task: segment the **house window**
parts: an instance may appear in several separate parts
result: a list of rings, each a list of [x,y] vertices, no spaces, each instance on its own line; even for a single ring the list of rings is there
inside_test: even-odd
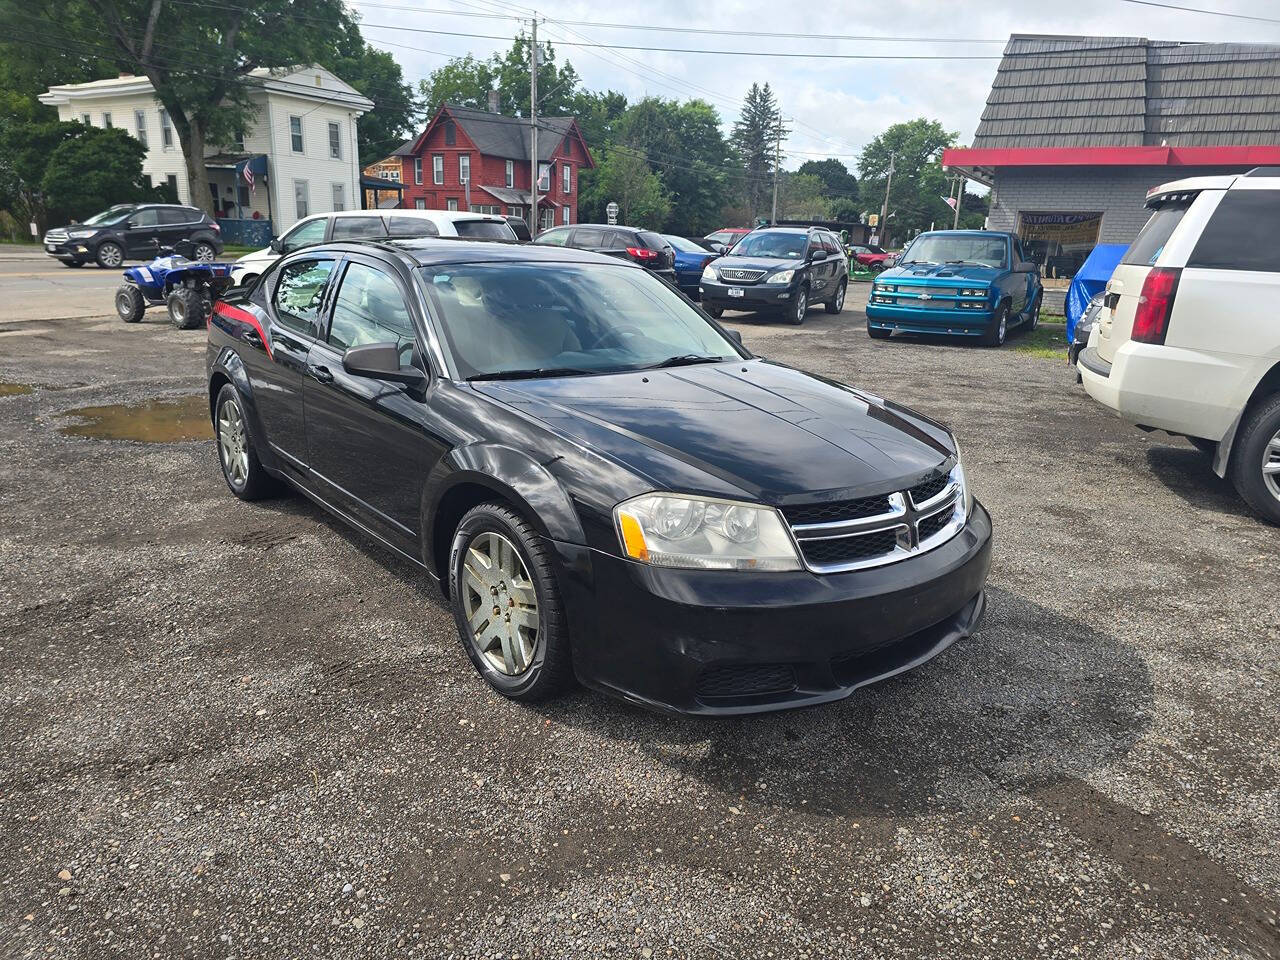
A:
[[[538,189],[543,192],[549,191],[550,185],[550,164],[539,164],[539,170]]]
[[[422,159],[421,157],[414,157],[414,180],[415,184],[422,184],[423,180]]]
[[[332,209],[335,211],[341,211],[345,210],[345,184],[336,182],[332,184]]]
[[[548,206],[542,209],[540,213],[541,229],[545,230],[550,229],[554,226],[554,209]]]
[[[414,205],[415,209],[422,210],[426,210],[425,198],[418,197],[420,198],[415,198]]]
[[[81,122],[86,126],[92,126],[91,114],[87,113],[81,114]]]
[[[563,209],[562,223],[566,225],[570,224],[570,208],[566,205]]]
[[[141,111],[135,111],[135,127],[137,139],[144,147],[148,147],[145,112]]]
[[[170,192],[171,199],[176,202],[178,198],[178,180],[176,174],[169,174],[166,178],[166,183]]]
[[[233,146],[240,151],[245,151],[245,133],[243,129],[236,129],[233,140]]]
[[[444,156],[437,154],[432,156],[433,170],[433,183],[441,186],[444,182]]]
[[[169,150],[173,148],[173,131],[168,112],[164,109],[160,109],[159,114],[163,148]]]
[[[446,209],[449,211],[456,211],[459,209],[458,204],[458,200],[455,198],[451,198],[446,201]]]
[[[507,216],[516,216],[524,218],[525,214],[523,208],[518,206],[507,206]]]
[[[469,154],[461,154],[459,157],[459,183],[468,183],[470,180],[470,158]]]
[[[562,165],[562,179],[563,191],[566,195],[572,193],[571,172],[571,166],[566,163]]]
[[[477,204],[472,204],[470,208],[471,212],[475,213],[500,216],[502,213],[502,209],[500,205]]]
[[[445,122],[445,144],[451,146],[456,145],[456,125],[454,121],[450,120]]]
[[[506,160],[505,165],[505,186],[508,188],[514,188],[514,160]]]
[[[309,181],[303,180],[294,180],[295,204],[295,214],[297,219],[301,219],[309,216]]]
[[[340,128],[339,124],[331,121],[328,125],[329,151],[331,159],[341,159],[341,151]]]
[[[304,148],[302,122],[302,117],[295,115],[290,115],[289,120],[292,152],[299,153],[304,153]]]
[[[103,120],[103,127],[107,129],[113,128],[112,115],[109,111],[102,114]]]

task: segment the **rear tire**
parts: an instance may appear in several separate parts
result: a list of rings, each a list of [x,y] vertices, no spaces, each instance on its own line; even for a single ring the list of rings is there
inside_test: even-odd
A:
[[[216,256],[216,252],[213,246],[206,242],[201,241],[196,243],[193,248],[193,259],[200,262],[210,262],[214,260]]]
[[[1023,316],[1023,324],[1026,332],[1031,332],[1037,330],[1042,303],[1042,294],[1037,294],[1035,299]]]
[[[1241,424],[1231,456],[1229,475],[1239,494],[1254,512],[1264,519],[1274,524],[1280,524],[1280,392],[1265,398],[1247,412]]]
[[[866,327],[868,335],[871,339],[882,340],[886,340],[890,338],[892,334],[891,330],[875,328],[871,324],[869,320]]]
[[[462,644],[477,671],[501,695],[523,702],[541,701],[565,691],[573,680],[568,629],[550,552],[535,528],[510,508],[500,503],[482,503],[465,514],[456,530],[450,554],[450,599]]]
[[[145,300],[139,288],[135,285],[126,283],[117,288],[115,296],[115,304],[117,312],[121,320],[126,323],[139,323],[145,311]]]
[[[216,397],[214,419],[215,439],[224,478],[232,493],[241,500],[255,501],[278,492],[278,482],[262,466],[250,435],[244,406],[237,390],[231,383],[225,383]]]
[[[202,291],[195,287],[177,287],[168,295],[167,306],[171,322],[178,329],[195,329],[207,321],[211,312],[211,303]]]
[[[847,281],[841,280],[835,297],[824,305],[828,314],[840,314],[843,308],[847,290]]]
[[[985,345],[998,347],[1004,344],[1007,338],[1009,305],[1007,301],[1002,301],[999,305],[987,328],[982,337],[982,341]]]

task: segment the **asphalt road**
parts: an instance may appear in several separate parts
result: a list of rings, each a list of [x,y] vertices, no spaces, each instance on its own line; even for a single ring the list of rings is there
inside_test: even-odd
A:
[[[534,710],[500,699],[472,671],[441,600],[413,570],[295,497],[248,506],[224,489],[211,440],[152,444],[62,435],[72,409],[200,394],[203,336],[152,319],[130,328],[110,318],[0,323],[0,624],[0,957],[511,957],[1258,958],[1279,956],[1280,842],[1277,531],[1254,520],[1188,444],[1126,428],[1086,398],[1061,364],[1028,353],[906,340],[869,341],[855,297],[840,318],[815,313],[803,328],[737,323],[754,351],[866,387],[951,423],[963,442],[972,479],[996,526],[988,612],[977,634],[918,670],[821,709],[730,721],[668,719],[583,691]],[[80,290],[50,294],[49,311],[78,312]],[[6,311],[26,276],[0,275]]]
[[[105,270],[91,264],[78,268],[71,268],[44,256],[37,247],[9,249],[0,246],[0,301],[5,305],[1,323],[62,318],[82,318],[99,317],[113,310],[113,293],[122,280],[122,270]]]

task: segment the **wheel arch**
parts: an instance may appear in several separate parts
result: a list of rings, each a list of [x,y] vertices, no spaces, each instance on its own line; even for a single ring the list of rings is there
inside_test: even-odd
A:
[[[1248,399],[1224,436],[1218,443],[1218,449],[1213,462],[1213,471],[1220,477],[1225,477],[1230,465],[1236,437],[1241,424],[1252,409],[1268,397],[1280,391],[1280,361],[1276,361],[1263,375],[1253,389]]]

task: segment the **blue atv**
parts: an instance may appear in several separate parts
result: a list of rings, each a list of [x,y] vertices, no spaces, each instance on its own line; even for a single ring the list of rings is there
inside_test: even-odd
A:
[[[175,248],[157,246],[157,257],[149,265],[128,268],[124,272],[125,281],[115,292],[115,305],[120,318],[127,323],[138,323],[149,306],[166,305],[172,324],[179,329],[193,329],[205,324],[211,313],[213,303],[232,285],[231,273],[232,265],[198,261],[179,254]],[[193,247],[189,241],[181,241],[175,247]]]

